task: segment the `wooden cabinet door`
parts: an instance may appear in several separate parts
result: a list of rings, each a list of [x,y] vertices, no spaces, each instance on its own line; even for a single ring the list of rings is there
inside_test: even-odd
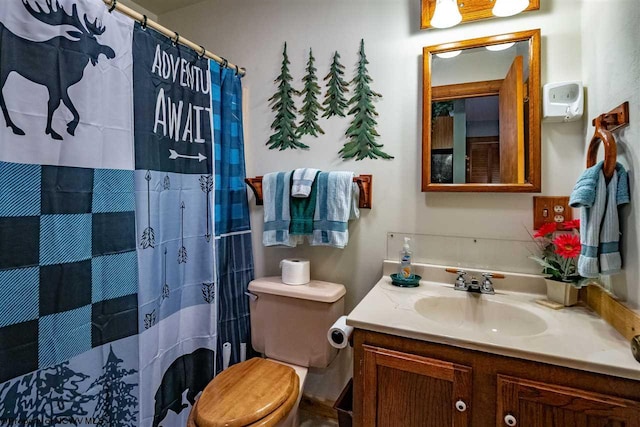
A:
[[[393,427],[470,427],[471,414],[472,374],[471,368],[438,360],[366,345],[363,345],[364,360],[363,377],[364,382],[362,426]]]
[[[633,401],[582,390],[499,375],[498,382],[497,426],[548,427],[636,427],[640,426],[640,402]]]

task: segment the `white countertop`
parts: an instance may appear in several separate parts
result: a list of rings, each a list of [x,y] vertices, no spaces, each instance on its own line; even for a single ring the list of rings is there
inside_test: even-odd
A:
[[[421,267],[416,271],[424,277],[437,278],[438,282],[421,280],[419,288],[402,288],[393,286],[388,275],[383,276],[374,287],[348,316],[347,324],[356,328],[507,356],[546,363],[614,376],[640,380],[640,363],[633,358],[629,342],[612,327],[589,309],[576,306],[555,310],[538,305],[535,300],[544,298],[539,285],[532,276],[509,275],[502,290],[500,280],[494,280],[497,295],[482,295],[459,292],[453,289],[454,275],[428,274],[428,270],[434,271],[433,267]],[[498,303],[504,303],[523,309],[540,317],[547,325],[546,330],[535,335],[523,336],[511,336],[438,322],[426,318],[414,309],[415,302],[423,298],[439,298],[444,297],[478,298]],[[538,293],[519,292],[517,282],[537,283],[526,288]],[[393,271],[394,263],[385,262],[385,274]],[[449,285],[443,278],[449,279]]]

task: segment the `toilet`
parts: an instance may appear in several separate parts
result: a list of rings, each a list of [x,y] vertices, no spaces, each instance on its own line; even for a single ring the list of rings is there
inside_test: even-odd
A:
[[[254,349],[263,354],[265,358],[254,358],[234,365],[223,371],[208,384],[193,407],[189,416],[188,427],[256,426],[265,427],[293,427],[298,425],[298,409],[308,368],[326,368],[337,355],[337,350],[330,345],[327,339],[327,332],[335,321],[343,314],[345,289],[341,284],[313,280],[305,285],[295,286],[283,284],[279,276],[256,279],[249,284],[249,292],[253,295],[250,302],[252,344]]]

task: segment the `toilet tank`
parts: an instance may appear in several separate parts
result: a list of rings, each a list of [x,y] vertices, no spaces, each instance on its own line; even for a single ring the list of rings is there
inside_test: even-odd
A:
[[[345,290],[344,285],[314,280],[305,285],[294,286],[283,284],[279,276],[257,279],[251,282],[248,287],[249,291],[258,297],[250,302],[252,344],[254,349],[269,358],[305,367],[325,368],[337,354],[337,350],[330,345],[327,339],[327,332],[331,326],[344,312],[344,300]]]

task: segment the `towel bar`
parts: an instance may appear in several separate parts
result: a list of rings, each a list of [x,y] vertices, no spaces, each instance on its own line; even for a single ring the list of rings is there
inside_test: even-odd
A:
[[[372,175],[360,175],[353,178],[353,182],[357,183],[360,190],[359,204],[359,208],[366,209],[371,209],[372,183]],[[256,201],[256,205],[263,205],[262,184],[263,175],[251,178],[246,178],[245,183],[250,187],[254,194]]]

